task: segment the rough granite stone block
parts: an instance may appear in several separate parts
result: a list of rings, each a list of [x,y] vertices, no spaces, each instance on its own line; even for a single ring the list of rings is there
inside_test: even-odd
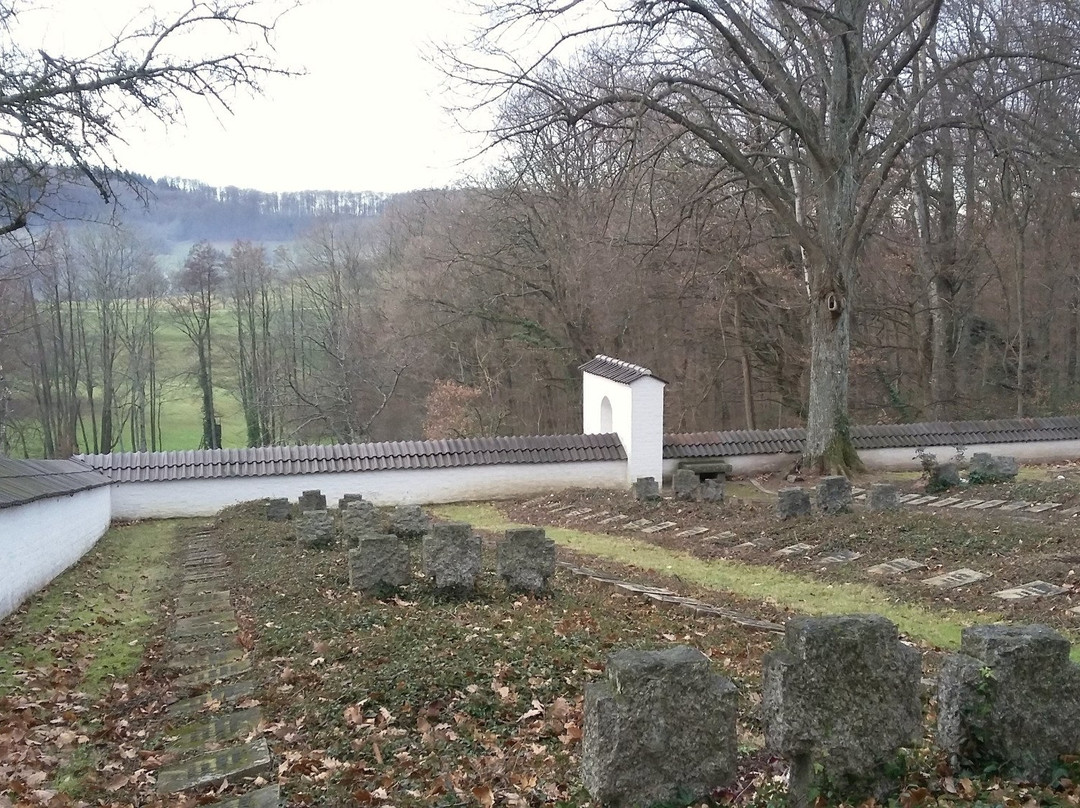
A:
[[[291,518],[292,508],[291,504],[287,498],[272,498],[267,500],[265,510],[265,516],[268,521],[279,522],[286,521]]]
[[[539,528],[520,528],[507,530],[504,539],[497,544],[497,572],[509,590],[537,594],[548,592],[548,582],[555,572],[555,542],[547,537],[545,531]]]
[[[849,481],[846,477],[837,475],[823,478],[819,483],[816,489],[817,508],[822,514],[833,514],[848,511],[852,501],[851,486]]]
[[[885,483],[875,483],[870,486],[867,499],[867,505],[870,511],[882,511],[895,510],[900,507],[898,486]]]
[[[781,520],[810,515],[811,511],[811,501],[809,492],[801,488],[793,487],[794,488],[781,489],[778,493],[777,507],[776,509],[777,515]]]
[[[1010,481],[1018,475],[1019,465],[1016,457],[1006,456],[994,456],[988,453],[975,453],[972,457],[969,467],[969,481],[974,484],[995,483]]]
[[[363,501],[363,497],[361,494],[353,493],[344,494],[339,500],[338,505],[339,511],[344,511],[350,503]]]
[[[958,767],[980,770],[993,765],[1001,774],[1026,781],[1047,782],[1062,755],[1080,753],[1080,666],[1069,661],[1070,643],[1064,636],[1043,625],[1016,626],[986,625],[963,629],[960,653],[945,658],[938,678],[938,743]]]
[[[482,539],[472,531],[471,525],[464,523],[446,523],[433,526],[428,534],[424,536],[422,547],[424,572],[437,589],[447,591],[470,591],[475,589],[481,571],[482,549]]]
[[[299,499],[299,507],[301,511],[309,511],[326,510],[327,507],[325,495],[318,489],[309,490],[303,491]]]
[[[296,524],[296,531],[297,539],[304,545],[311,548],[323,548],[333,546],[335,539],[335,534],[333,520],[329,512],[325,510],[316,510],[312,511],[304,511]]]
[[[379,515],[373,504],[362,500],[353,500],[346,504],[342,513],[342,530],[347,546],[355,548],[362,537],[380,533],[379,526]]]
[[[698,488],[697,497],[700,501],[705,502],[722,503],[724,500],[724,487],[723,480],[718,478],[710,478],[702,481]]]
[[[938,463],[934,462],[931,467],[926,487],[927,493],[940,493],[952,488],[962,485],[959,468],[956,462]]]
[[[357,548],[349,551],[349,573],[350,587],[355,590],[377,595],[386,594],[411,583],[411,561],[408,545],[396,535],[368,535],[361,538]]]
[[[689,469],[677,469],[673,475],[672,482],[673,492],[676,499],[683,500],[694,500],[697,496],[697,492],[700,481],[697,473]]]
[[[430,520],[419,505],[402,505],[395,508],[391,520],[390,532],[401,538],[408,539],[418,539],[427,533],[430,528]]]
[[[895,624],[876,614],[792,619],[785,627],[785,648],[769,653],[764,659],[762,712],[766,720],[766,744],[791,764],[790,792],[798,804],[804,804],[811,789],[828,787],[830,798],[857,803],[870,796],[882,797],[893,785],[885,771],[900,749],[921,739],[922,729],[920,695],[921,661],[919,651],[900,642]]]
[[[737,750],[735,724],[738,691],[730,680],[712,670],[708,658],[695,648],[680,646],[660,651],[621,651],[610,656],[606,664],[607,681],[586,685],[582,750],[582,780],[597,803],[620,808],[668,804],[694,797],[707,797],[713,790],[728,785],[735,776]]]
[[[634,484],[634,494],[636,500],[646,502],[656,502],[661,500],[660,487],[655,478],[651,477],[641,477],[636,480]]]

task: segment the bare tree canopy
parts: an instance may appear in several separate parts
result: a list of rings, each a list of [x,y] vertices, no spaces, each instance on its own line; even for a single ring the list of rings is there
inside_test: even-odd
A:
[[[851,321],[859,265],[867,240],[882,215],[908,190],[919,156],[926,157],[926,136],[941,130],[982,130],[1006,121],[1013,131],[1024,126],[1026,104],[1037,87],[1050,85],[1076,99],[1080,12],[1070,0],[1033,4],[1004,0],[979,0],[948,5],[942,0],[806,0],[629,0],[597,6],[574,0],[534,0],[490,6],[489,24],[470,51],[451,56],[450,73],[462,77],[501,110],[493,132],[497,142],[537,142],[552,135],[572,139],[582,127],[616,133],[636,147],[643,131],[649,131],[648,148],[655,153],[657,126],[668,132],[662,147],[689,166],[713,166],[741,179],[761,199],[793,246],[809,297],[811,346],[806,462],[820,469],[844,470],[860,465],[846,432]],[[537,56],[522,59],[522,43],[540,43]]]
[[[58,180],[87,179],[107,201],[112,195],[110,175],[119,169],[113,148],[124,140],[126,126],[139,114],[149,114],[166,123],[179,119],[184,104],[201,97],[227,111],[234,90],[258,90],[265,76],[289,72],[275,65],[270,38],[279,15],[255,0],[195,0],[172,17],[163,17],[151,10],[144,11],[96,51],[85,55],[51,53],[20,40],[20,16],[33,9],[19,3],[0,0],[0,235],[24,228],[31,211],[45,198]]]

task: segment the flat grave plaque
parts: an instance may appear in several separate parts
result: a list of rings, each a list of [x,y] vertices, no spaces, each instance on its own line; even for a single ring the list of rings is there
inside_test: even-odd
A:
[[[215,808],[280,808],[281,801],[280,786],[276,784],[258,789],[239,796],[222,801],[214,804]]]
[[[840,564],[852,562],[862,557],[863,554],[855,551],[843,549],[818,557],[817,562],[823,564]]]
[[[962,501],[962,498],[954,496],[931,503],[928,503],[928,507],[935,508],[939,508],[951,506]]]
[[[215,648],[209,652],[200,650],[190,651],[180,651],[171,658],[166,666],[173,670],[199,670],[229,664],[240,661],[243,657],[245,651],[238,647],[229,648]],[[227,642],[231,642],[232,638],[223,636],[214,640],[223,639]]]
[[[203,721],[185,725],[174,732],[176,739],[167,745],[169,749],[193,750],[211,743],[221,743],[246,738],[258,729],[262,716],[259,708],[253,707]]]
[[[853,487],[850,492],[853,497],[862,495],[866,493],[866,489],[859,487]]]
[[[655,587],[637,584],[630,582],[621,581],[614,584],[616,587],[622,590],[638,594],[646,594],[651,593],[669,595],[674,595],[675,593],[668,589],[660,587]]]
[[[879,574],[896,575],[901,574],[925,567],[924,563],[902,557],[870,567],[868,571],[873,574]]]
[[[1006,500],[998,499],[990,499],[992,500],[987,500],[978,505],[974,506],[974,510],[984,510],[998,507],[1006,502]]]
[[[797,543],[788,546],[776,551],[774,555],[778,557],[785,557],[808,552],[814,549],[814,545],[803,543]]]
[[[211,704],[217,703],[222,705],[233,704],[243,698],[249,696],[254,692],[255,686],[254,682],[250,680],[241,680],[223,685],[217,688],[213,688],[201,695],[178,701],[169,706],[167,713],[170,718],[177,718],[189,716],[202,710]]]
[[[249,743],[195,758],[184,763],[161,768],[158,772],[157,789],[158,793],[172,793],[202,787],[227,778],[232,780],[269,773],[271,766],[270,753],[265,740],[261,738]]]
[[[1009,589],[1003,590],[993,593],[995,597],[1007,600],[1015,600],[1036,597],[1046,597],[1065,593],[1067,589],[1041,580],[1037,580]]]
[[[1008,512],[1017,511],[1029,507],[1031,503],[1024,501],[1014,501],[1002,506],[999,510],[1003,512]]]
[[[950,507],[956,509],[965,509],[974,507],[982,504],[986,500],[978,499],[964,500]]]
[[[1028,509],[1027,513],[1042,513],[1061,507],[1060,503],[1049,502],[1047,503],[1042,503],[1035,505]]]
[[[645,528],[641,532],[648,534],[653,534],[678,526],[677,523],[671,522],[661,522]]]
[[[584,515],[579,518],[579,521],[584,522],[603,517],[609,514],[610,512],[606,510],[602,510],[597,512]]]
[[[192,687],[235,678],[250,671],[252,666],[249,660],[243,659],[198,670],[175,678],[175,684],[180,687]]]
[[[905,504],[915,499],[922,497],[923,495],[916,493],[911,493],[902,495],[898,499],[898,503]]]
[[[924,579],[924,583],[944,589],[956,588],[979,581],[988,577],[987,575],[967,568],[963,568],[955,571]]]
[[[912,506],[917,506],[926,505],[939,499],[939,497],[931,495],[924,495],[908,501],[905,504]]]
[[[625,519],[627,515],[621,514],[616,514],[609,517],[603,519],[597,524],[605,525],[610,524],[619,520]]]
[[[675,536],[681,538],[697,536],[708,532],[709,528],[705,527],[696,527],[683,530],[676,533]]]
[[[747,541],[736,546],[730,549],[735,550],[744,550],[753,549],[758,546],[755,542],[751,541]]]
[[[573,505],[567,505],[562,507],[554,509],[549,512],[552,514],[558,514],[567,511],[573,510],[576,507]]]
[[[565,513],[564,516],[566,518],[572,518],[584,515],[592,511],[592,508],[581,508],[575,509]]]
[[[632,521],[623,525],[621,529],[640,529],[653,524],[652,520],[642,518],[637,520]]]
[[[563,506],[562,501],[557,501],[544,508],[550,512],[555,512],[561,510],[569,509],[574,506]]]

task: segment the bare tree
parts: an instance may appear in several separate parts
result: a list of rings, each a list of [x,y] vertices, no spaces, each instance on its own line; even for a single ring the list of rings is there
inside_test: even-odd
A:
[[[220,434],[217,426],[214,399],[212,322],[216,299],[221,285],[225,255],[205,241],[191,247],[183,267],[174,279],[174,295],[170,300],[178,326],[185,334],[195,350],[197,359],[196,376],[201,396],[202,422],[202,448],[220,448]]]
[[[797,248],[804,265],[809,296],[811,348],[805,462],[819,469],[843,470],[860,465],[847,432],[851,318],[860,258],[871,232],[910,177],[907,155],[918,137],[940,128],[973,126],[972,116],[947,110],[929,119],[915,115],[926,96],[947,79],[976,65],[1001,75],[992,96],[980,99],[976,113],[1006,102],[1031,81],[1031,71],[1001,71],[1002,64],[1038,62],[1044,71],[1039,81],[1065,81],[1074,74],[1069,54],[1062,55],[1055,42],[1000,43],[965,30],[962,19],[943,44],[938,69],[918,83],[911,79],[916,62],[939,22],[944,0],[793,2],[789,0],[641,0],[608,5],[615,10],[583,12],[586,4],[542,1],[502,4],[490,11],[492,22],[477,47],[480,57],[458,57],[451,70],[487,90],[490,102],[508,104],[523,91],[548,99],[530,120],[501,118],[493,133],[500,141],[557,127],[618,129],[633,139],[642,120],[655,117],[668,122],[701,160],[711,160],[738,172],[766,205]],[[511,44],[525,41],[525,30],[549,44],[539,59],[522,61]],[[1018,12],[999,3],[998,14]]]

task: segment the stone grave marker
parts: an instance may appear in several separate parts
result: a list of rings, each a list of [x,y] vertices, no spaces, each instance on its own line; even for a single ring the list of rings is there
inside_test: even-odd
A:
[[[895,625],[878,615],[854,615],[848,616],[792,619],[786,623],[784,647],[765,656],[763,664],[762,706],[767,747],[790,762],[789,805],[808,805],[811,789],[828,784],[832,800],[856,804],[892,785],[893,776],[888,769],[901,748],[915,744],[922,736],[922,711],[920,698],[921,656],[918,650],[901,642]]]
[[[1015,478],[1019,470],[1019,464],[1015,457],[1007,456],[994,456],[988,453],[979,452],[973,454],[969,464],[969,479],[973,484],[1006,482]]]
[[[949,754],[954,766],[982,770],[992,767],[995,772],[1023,781],[1047,783],[1057,772],[1062,755],[1075,754],[1080,747],[1080,667],[1069,660],[1070,644],[1067,638],[1045,626],[980,625],[963,629],[960,653],[945,657],[938,679],[938,745]]]
[[[358,493],[347,493],[338,499],[338,510],[342,511],[346,509],[350,503],[363,501],[363,495]]]
[[[1002,590],[993,593],[994,596],[1005,600],[1016,600],[1037,597],[1048,597],[1058,595],[1068,591],[1065,587],[1058,586],[1041,580],[1035,580],[1017,587]]]
[[[272,498],[267,500],[265,508],[265,517],[267,521],[280,522],[287,521],[291,516],[292,508],[291,504],[287,498]]]
[[[198,712],[213,704],[233,704],[243,698],[251,696],[255,689],[255,683],[250,680],[242,680],[234,682],[227,683],[219,687],[213,688],[200,695],[178,701],[169,706],[167,713],[170,719],[182,718]]]
[[[641,532],[648,534],[655,534],[678,526],[676,522],[665,521],[643,528]]]
[[[348,547],[355,548],[363,536],[381,533],[378,512],[371,502],[363,500],[355,500],[347,503],[341,513],[342,529],[343,536]]]
[[[311,511],[326,510],[327,506],[325,495],[317,489],[303,491],[299,499],[299,508],[301,512],[306,511]]]
[[[434,525],[429,533],[424,536],[422,546],[424,573],[440,591],[474,591],[481,572],[482,540],[473,530],[470,524],[457,522]]]
[[[659,484],[655,478],[651,477],[640,477],[636,479],[633,487],[635,499],[639,501],[648,502],[655,502],[660,501],[661,497]]]
[[[840,564],[852,562],[862,557],[863,554],[855,551],[845,549],[841,549],[822,556],[818,557],[817,562],[823,564]]]
[[[616,514],[600,520],[598,524],[606,525],[626,518],[626,515],[622,514]]]
[[[782,520],[810,515],[811,510],[811,501],[809,492],[800,488],[794,487],[779,490],[775,514]]]
[[[507,530],[503,539],[498,542],[496,556],[497,573],[510,591],[520,591],[535,595],[545,593],[549,590],[549,579],[553,576],[555,568],[555,542],[547,537],[545,531],[539,528],[519,528]]]
[[[683,530],[676,533],[675,536],[679,538],[691,537],[703,534],[708,532],[710,528],[704,527],[696,527]]]
[[[224,779],[235,780],[271,773],[271,758],[265,739],[261,739],[198,757],[186,762],[164,767],[158,770],[157,789],[158,793],[171,793],[203,787]]]
[[[640,529],[653,524],[652,520],[644,518],[632,521],[622,526],[622,529]]]
[[[697,491],[697,499],[703,502],[720,503],[724,502],[724,486],[723,482],[717,479],[707,479],[701,482]]]
[[[250,660],[244,659],[203,669],[202,668],[176,678],[175,683],[178,687],[187,688],[227,680],[249,672],[251,668]]]
[[[618,806],[642,806],[706,796],[734,779],[737,751],[735,722],[738,694],[733,682],[713,671],[708,658],[698,650],[683,645],[661,651],[621,651],[610,656],[606,665],[606,680],[586,685],[581,757],[583,783],[597,803]]]
[[[962,501],[961,497],[952,496],[944,499],[941,499],[935,502],[928,503],[928,507],[933,508],[941,508],[954,505]]]
[[[408,545],[398,536],[386,534],[372,534],[360,538],[357,548],[349,550],[348,556],[349,570],[349,586],[354,590],[381,596],[409,584],[412,580],[411,561]]]
[[[813,550],[815,546],[805,543],[800,542],[788,546],[776,551],[774,555],[778,557],[786,557],[798,554],[803,554]],[[748,546],[757,546],[752,542],[748,542]]]
[[[1031,503],[1024,501],[1014,501],[1002,506],[999,510],[1002,512],[1011,512],[1020,510],[1025,508],[1030,507]]]
[[[1042,513],[1056,509],[1061,507],[1061,503],[1048,502],[1046,503],[1040,503],[1029,508],[1027,512],[1032,513]]]
[[[983,502],[978,505],[974,506],[973,510],[985,510],[995,508],[1001,505],[1005,504],[1006,500],[998,499],[991,499]]]
[[[979,499],[971,499],[963,501],[951,506],[954,509],[965,509],[974,507],[980,505],[985,502],[985,500]]]
[[[578,521],[583,522],[592,521],[592,520],[607,516],[610,512],[606,510],[596,512],[587,514],[580,517]]]
[[[419,539],[430,530],[430,520],[419,505],[400,505],[395,508],[391,517],[390,532],[402,539]]]
[[[753,541],[747,541],[733,547],[732,550],[745,550],[754,549],[759,546]]]
[[[924,579],[923,583],[945,589],[956,588],[982,580],[988,577],[986,574],[967,568],[961,569]]]
[[[675,498],[679,500],[696,500],[698,488],[700,484],[700,479],[697,473],[689,469],[677,469],[674,473],[672,479],[672,487]]]
[[[884,483],[874,483],[870,487],[867,503],[869,509],[873,511],[880,511],[893,510],[899,507],[900,501],[899,489],[895,485]]]
[[[214,808],[280,808],[281,804],[280,785],[274,784],[238,796],[214,803]]]
[[[816,487],[816,500],[818,510],[824,514],[831,514],[843,512],[850,509],[852,498],[850,481],[842,475],[823,477]]]
[[[593,509],[587,507],[585,508],[578,508],[565,513],[563,518],[575,518],[584,515],[588,513]]]
[[[922,506],[934,502],[940,498],[938,496],[930,495],[923,495],[904,503],[910,506]]]
[[[925,563],[920,562],[902,557],[870,567],[867,571],[873,574],[883,574],[894,575],[901,574],[926,567]]]
[[[557,514],[566,512],[571,510],[575,507],[572,503],[571,505],[567,505],[557,508],[551,510],[550,513],[553,514]]]
[[[899,496],[898,501],[901,504],[906,504],[915,499],[919,498],[924,495],[916,493],[910,493]]]
[[[190,723],[177,728],[172,734],[176,739],[168,744],[170,749],[191,750],[210,744],[218,744],[245,738],[257,731],[262,719],[259,707],[252,707],[202,721]]]
[[[304,510],[296,523],[296,538],[305,546],[311,548],[326,548],[334,545],[335,537],[333,518],[326,509],[319,510]]]

